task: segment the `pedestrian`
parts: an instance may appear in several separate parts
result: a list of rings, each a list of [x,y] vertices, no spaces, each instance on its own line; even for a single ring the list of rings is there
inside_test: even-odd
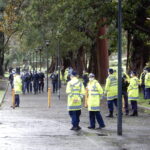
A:
[[[105,125],[103,119],[100,112],[100,100],[103,94],[103,90],[101,86],[97,80],[95,80],[95,75],[92,73],[90,73],[89,76],[89,81],[87,86],[88,94],[88,108],[89,114],[90,126],[87,128],[91,129],[95,129],[96,125],[95,127],[95,119],[96,119],[99,125],[100,126],[96,129],[100,129],[105,127]]]
[[[149,100],[149,105],[150,103],[150,68],[147,68],[147,72],[145,76],[145,99]]]
[[[79,126],[81,111],[81,107],[82,103],[81,102],[83,97],[85,93],[85,91],[83,83],[79,81],[78,77],[77,79],[77,75],[76,71],[72,71],[71,76],[70,75],[71,79],[67,84],[66,91],[66,92],[68,95],[68,102],[67,107],[68,105],[68,111],[72,121],[72,126],[71,130],[75,130],[76,131],[81,129],[81,127]]]
[[[139,84],[138,86],[139,82],[139,81],[137,77],[136,76],[136,72],[134,71],[132,71],[130,75],[131,76],[130,83],[128,87],[128,100],[131,101],[132,113],[130,116],[138,116],[138,106],[137,102],[139,98]]]
[[[126,75],[126,74],[123,73],[122,80],[122,95],[124,99],[124,103],[125,113],[127,116],[129,114],[128,103],[128,96],[127,89],[129,85],[128,79]]]
[[[108,71],[108,75],[109,74],[106,80],[105,90],[104,94],[105,93],[107,97],[107,101],[108,105],[109,113],[106,117],[108,117],[112,118],[113,116],[114,106],[112,105],[115,105],[117,109],[117,102],[118,90],[117,83],[117,79],[116,75],[112,74],[114,73],[113,69],[110,68]]]
[[[143,71],[140,76],[140,83],[143,94],[144,100],[145,98],[145,76],[147,72],[147,69],[145,68],[144,67]]]
[[[19,107],[20,105],[20,97],[19,96],[22,92],[22,84],[21,75],[20,77],[19,72],[16,72],[15,76],[14,74],[14,84],[15,98],[15,107]]]

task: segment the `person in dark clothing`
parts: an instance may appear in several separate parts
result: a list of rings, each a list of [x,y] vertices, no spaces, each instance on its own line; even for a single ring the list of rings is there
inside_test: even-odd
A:
[[[14,75],[13,70],[11,74],[10,72],[9,79],[12,90],[14,87],[13,83],[14,79]]]
[[[58,86],[58,74],[55,72],[53,72],[50,77],[52,81],[53,91],[53,93],[57,92]]]
[[[43,92],[44,90],[44,80],[45,76],[43,72],[40,72],[39,75],[39,92]]]
[[[29,77],[29,90],[31,94],[32,92],[32,88],[33,84],[32,83],[33,79],[33,75],[31,71],[30,70]]]
[[[123,72],[122,83],[122,93],[124,100],[125,112],[127,116],[129,114],[128,103],[128,96],[127,89],[129,85],[129,83],[127,79],[127,77]]]
[[[27,72],[25,75],[25,93],[27,89],[27,93],[29,93],[30,81],[30,74]]]
[[[89,82],[88,73],[85,71],[83,71],[82,80],[83,78],[83,83],[84,87],[86,87],[88,82]]]
[[[145,98],[145,77],[147,68],[144,68],[144,69],[140,76],[140,83],[143,94],[144,100]]]
[[[37,94],[38,93],[39,85],[39,76],[37,72],[35,72],[35,74],[33,76],[33,82],[34,94]]]

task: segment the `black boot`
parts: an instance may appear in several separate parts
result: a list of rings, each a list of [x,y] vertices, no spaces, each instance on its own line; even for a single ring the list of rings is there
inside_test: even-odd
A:
[[[113,117],[113,111],[109,111],[109,113],[106,117],[114,118]]]
[[[138,112],[137,111],[133,111],[133,113],[129,116],[138,116]]]

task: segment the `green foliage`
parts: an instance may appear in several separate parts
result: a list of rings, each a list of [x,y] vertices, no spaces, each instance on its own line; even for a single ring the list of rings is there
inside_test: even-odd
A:
[[[99,27],[104,25],[103,20],[101,23],[101,18],[107,18],[104,24],[111,24],[112,20],[116,18],[115,13],[116,15],[116,2],[107,1],[99,0],[101,1],[93,0],[88,0],[84,1],[80,0],[64,0],[66,1],[58,0],[57,1],[51,0],[30,0],[26,9],[24,10],[23,15],[24,20],[21,25],[20,29],[24,31],[23,40],[23,45],[29,47],[33,49],[37,44],[39,45],[44,43],[44,40],[49,39],[51,42],[51,50],[53,54],[57,48],[58,42],[58,37],[61,44],[61,51],[64,56],[69,50],[75,51],[82,45],[84,45],[85,49],[89,50],[94,40],[96,39],[98,30]]]

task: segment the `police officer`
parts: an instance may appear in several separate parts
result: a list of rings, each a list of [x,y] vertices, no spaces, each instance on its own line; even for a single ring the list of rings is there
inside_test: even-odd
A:
[[[149,105],[150,103],[150,68],[147,68],[147,72],[145,76],[145,99],[148,99],[149,101]]]
[[[88,110],[89,112],[90,126],[87,128],[91,129],[95,129],[95,117],[97,121],[99,125],[100,126],[96,129],[100,129],[105,127],[105,125],[102,117],[100,111],[100,101],[101,97],[103,94],[103,90],[101,86],[95,78],[94,79],[95,75],[92,73],[90,73],[89,76],[89,81],[87,86],[88,94]]]
[[[45,76],[43,72],[40,72],[39,75],[39,92],[44,92],[44,80]]]
[[[144,98],[145,100],[145,77],[147,70],[148,69],[144,68],[143,71],[140,76],[140,83],[142,90]]]
[[[33,84],[32,83],[33,79],[33,75],[31,71],[30,70],[29,77],[29,90],[31,94],[32,92],[32,88]]]
[[[67,83],[66,92],[68,95],[68,108],[69,114],[71,118],[72,122],[72,126],[71,130],[75,130],[76,131],[81,129],[81,127],[79,126],[81,111],[81,101],[83,97],[84,93],[85,95],[85,90],[83,85],[82,82],[79,81],[77,77],[77,74],[74,70],[71,74],[71,81],[70,81]]]
[[[114,70],[113,72],[113,69],[110,68],[108,71],[109,76],[107,77],[106,82],[105,89],[105,93],[107,97],[107,101],[108,105],[109,113],[106,117],[111,117],[112,119],[113,115],[113,111],[114,109],[113,105],[115,105],[117,108],[117,97],[118,93],[117,84],[117,79],[116,75],[113,74]]]
[[[13,82],[14,78],[15,70],[12,70],[12,71],[9,76],[9,80],[10,82],[12,90],[14,86],[13,87]]]
[[[36,71],[33,76],[33,84],[34,90],[34,94],[37,94],[38,93],[39,85],[39,76],[37,72],[38,71]]]
[[[53,89],[53,93],[57,92],[58,86],[58,75],[55,70],[51,75],[50,77],[52,82]]]
[[[86,87],[89,80],[88,75],[88,74],[84,69],[82,77],[83,81],[84,88],[85,87]]]
[[[15,107],[19,107],[20,103],[20,99],[19,94],[21,94],[22,90],[22,82],[21,78],[19,74],[19,72],[15,72],[17,73],[14,75],[14,83],[13,81],[14,85],[15,97]]]
[[[129,113],[128,104],[128,96],[127,89],[129,85],[128,79],[126,75],[126,74],[123,73],[122,80],[122,94],[124,99],[125,111],[126,115],[130,114]]]
[[[137,77],[136,76],[136,72],[134,71],[132,71],[130,75],[131,76],[130,83],[128,87],[128,100],[131,101],[132,111],[134,112],[129,116],[138,116],[138,110],[137,101],[139,98],[139,89],[138,85],[139,81]]]
[[[25,94],[27,89],[27,93],[29,93],[30,85],[30,76],[29,72],[26,72],[25,75]]]

